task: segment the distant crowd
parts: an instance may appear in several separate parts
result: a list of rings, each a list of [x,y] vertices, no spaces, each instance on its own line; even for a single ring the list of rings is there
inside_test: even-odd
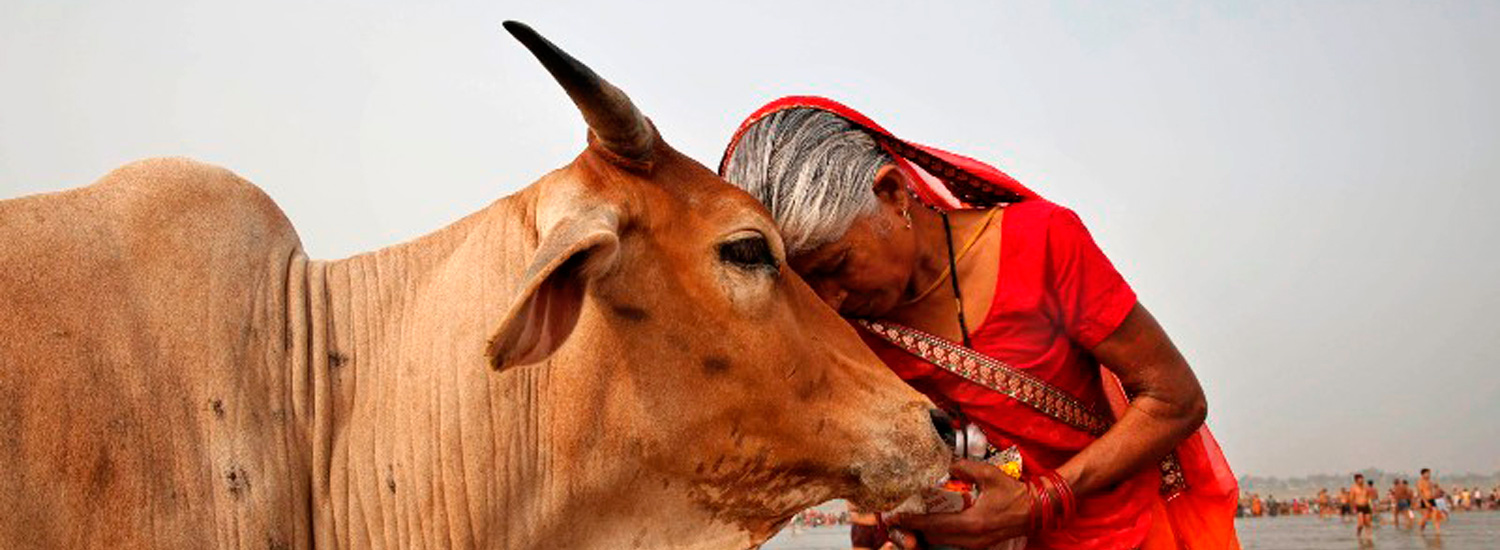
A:
[[[832,512],[825,512],[815,509],[807,509],[795,515],[790,524],[795,533],[797,528],[845,525],[850,524],[850,515],[848,511]]]
[[[1257,493],[1242,495],[1237,517],[1246,517],[1312,515],[1352,514],[1348,487],[1340,490],[1338,496],[1332,496],[1328,489],[1321,489],[1316,497],[1282,499],[1278,500],[1273,494],[1263,498]],[[1500,484],[1488,490],[1479,487],[1469,488],[1454,488],[1451,493],[1443,489],[1436,505],[1440,509],[1445,506],[1456,511],[1500,510]],[[1393,511],[1397,509],[1397,499],[1391,494],[1393,488],[1374,502],[1375,511]],[[1409,484],[1402,480],[1397,485],[1405,486]],[[1420,503],[1414,503],[1412,507],[1421,508]]]
[[[1369,531],[1388,511],[1395,526],[1400,528],[1404,521],[1408,528],[1416,527],[1424,531],[1430,522],[1439,533],[1443,524],[1453,512],[1500,510],[1500,484],[1487,490],[1481,487],[1465,487],[1445,488],[1432,477],[1430,469],[1424,469],[1415,487],[1408,479],[1396,478],[1388,489],[1382,491],[1373,480],[1366,480],[1362,474],[1354,474],[1352,486],[1341,488],[1336,495],[1323,487],[1315,497],[1277,500],[1273,494],[1264,499],[1257,493],[1242,495],[1237,515],[1243,517],[1316,515],[1325,518],[1337,515],[1345,521],[1356,521],[1359,525],[1355,533],[1364,541]]]

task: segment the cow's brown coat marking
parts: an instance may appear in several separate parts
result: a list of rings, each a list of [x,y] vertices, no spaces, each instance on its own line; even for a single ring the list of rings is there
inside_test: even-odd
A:
[[[705,371],[711,375],[715,375],[723,373],[727,371],[731,368],[731,363],[729,359],[725,357],[716,355],[712,355],[707,357],[703,358],[701,362]]]

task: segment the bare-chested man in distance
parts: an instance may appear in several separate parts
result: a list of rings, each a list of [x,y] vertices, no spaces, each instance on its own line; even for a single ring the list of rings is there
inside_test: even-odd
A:
[[[1430,519],[1433,523],[1437,534],[1441,534],[1441,523],[1444,518],[1442,513],[1438,508],[1436,501],[1439,495],[1439,487],[1432,475],[1430,468],[1423,468],[1420,472],[1420,477],[1417,488],[1419,501],[1424,510],[1423,517],[1418,530],[1423,532]]]
[[[1366,537],[1373,539],[1373,504],[1370,491],[1365,482],[1363,474],[1355,473],[1354,482],[1349,491],[1349,498],[1355,514],[1357,526],[1356,531],[1357,538],[1362,542],[1367,541]]]

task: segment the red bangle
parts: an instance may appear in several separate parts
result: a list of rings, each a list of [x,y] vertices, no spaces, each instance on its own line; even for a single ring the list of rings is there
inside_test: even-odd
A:
[[[1057,493],[1057,499],[1061,505],[1062,510],[1058,520],[1057,526],[1060,527],[1070,521],[1075,515],[1077,511],[1077,504],[1076,497],[1070,486],[1062,476],[1057,471],[1050,471],[1047,476],[1051,481]]]
[[[1035,534],[1059,529],[1073,518],[1077,511],[1076,497],[1071,488],[1058,472],[1050,470],[1037,472],[1026,481],[1032,499],[1030,509],[1030,531]]]
[[[1064,524],[1076,516],[1077,508],[1077,503],[1076,496],[1071,487],[1061,475],[1060,473],[1053,471],[1050,476],[1053,480],[1058,490],[1059,495],[1059,499],[1063,505],[1063,512],[1058,525]]]
[[[1030,523],[1028,531],[1032,534],[1047,531],[1051,523],[1051,512],[1052,508],[1048,493],[1040,476],[1033,476],[1027,480],[1027,484],[1031,498],[1030,514],[1029,515]]]

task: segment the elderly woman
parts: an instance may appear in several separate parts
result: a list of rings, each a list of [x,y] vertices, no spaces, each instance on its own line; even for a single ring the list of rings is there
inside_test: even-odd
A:
[[[1029,548],[1238,548],[1232,521],[1238,488],[1216,444],[1203,426],[1205,398],[1190,366],[1071,211],[1045,200],[1000,171],[968,158],[901,140],[853,110],[821,97],[787,97],[765,106],[745,121],[728,145],[720,174],[762,201],[781,228],[789,264],[828,303],[857,325],[874,351],[904,380],[980,432],[988,444],[968,455],[995,464],[1020,462],[1020,481],[981,461],[956,461],[953,474],[978,484],[980,497],[962,513],[899,516],[892,521],[902,529],[919,532],[929,544],[981,548],[1024,535]]]

